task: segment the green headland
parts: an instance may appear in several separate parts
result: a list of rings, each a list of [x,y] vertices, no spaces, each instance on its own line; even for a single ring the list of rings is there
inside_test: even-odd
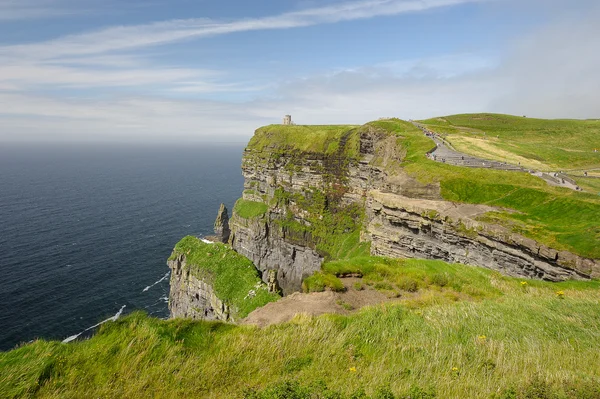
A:
[[[325,260],[321,271],[303,281],[304,292],[343,291],[353,296],[367,291],[389,298],[382,304],[357,308],[340,301],[340,313],[318,316],[298,315],[289,322],[262,327],[186,320],[159,320],[138,312],[102,326],[93,338],[68,344],[39,340],[0,354],[0,391],[3,397],[78,398],[96,397],[301,398],[532,398],[600,398],[600,281],[568,281],[557,283],[509,277],[488,269],[433,260],[398,259],[370,256],[369,244],[360,241],[364,210],[342,201],[347,170],[358,162],[361,133],[368,129],[389,134],[402,160],[385,167],[397,168],[423,184],[439,184],[443,199],[458,203],[483,204],[498,208],[479,217],[554,248],[592,259],[600,259],[600,199],[597,173],[600,163],[600,121],[544,120],[495,114],[472,114],[430,119],[420,122],[444,136],[460,152],[525,166],[540,171],[562,170],[575,177],[583,192],[552,186],[529,173],[460,167],[436,162],[425,156],[435,145],[414,124],[396,119],[371,122],[363,126],[269,126],[258,130],[248,145],[245,162],[252,162],[254,157],[275,165],[279,156],[297,157],[298,163],[307,158],[341,157],[347,161],[324,167],[326,187],[301,194],[279,190],[263,202],[240,199],[235,207],[236,218],[267,221],[270,209],[294,209],[275,222],[292,240],[309,241]],[[264,291],[249,302],[247,294],[260,280],[251,262],[221,244],[205,244],[193,237],[185,237],[176,247],[174,255],[185,254],[194,273],[208,278],[223,299],[237,308],[241,318],[279,297]],[[297,214],[302,214],[307,223],[298,223]]]

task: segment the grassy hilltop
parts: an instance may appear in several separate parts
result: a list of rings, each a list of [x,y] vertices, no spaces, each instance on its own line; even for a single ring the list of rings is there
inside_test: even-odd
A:
[[[156,398],[184,397],[273,399],[278,398],[430,398],[560,399],[567,398],[600,398],[600,281],[552,283],[506,277],[488,269],[423,260],[396,260],[368,256],[368,248],[359,242],[361,210],[351,206],[332,208],[331,193],[313,191],[307,198],[293,197],[294,202],[307,216],[308,228],[291,218],[278,221],[291,232],[309,229],[319,251],[328,254],[322,272],[304,281],[306,291],[339,290],[346,276],[356,279],[349,291],[376,291],[390,299],[386,304],[354,310],[341,303],[345,314],[314,317],[299,315],[290,322],[264,327],[178,320],[162,321],[138,312],[102,326],[93,339],[69,344],[40,340],[0,355],[0,397],[81,398],[93,397]],[[282,154],[339,156],[354,162],[358,154],[361,129],[377,129],[393,137],[404,158],[392,166],[424,183],[440,183],[442,197],[450,201],[498,206],[507,210],[487,214],[482,217],[552,246],[592,258],[600,258],[600,196],[549,186],[542,180],[525,173],[456,167],[431,161],[424,155],[435,145],[410,123],[398,120],[374,121],[364,126],[269,126],[258,130],[248,146],[247,156],[276,158]],[[465,137],[464,152],[484,150],[468,141],[486,131],[486,142],[516,157],[541,162],[549,168],[569,163],[564,154],[577,158],[573,163],[591,168],[596,161],[585,150],[597,137],[598,121],[545,121],[526,118],[481,114],[440,118],[423,121],[459,147]],[[223,246],[211,247],[189,236],[179,243],[175,253],[185,253],[194,272],[212,277],[216,290],[236,305],[242,315],[276,298],[266,294],[250,302],[245,293],[259,280],[246,261],[239,260]],[[269,208],[290,200],[291,194],[279,189],[268,204],[240,199],[235,212],[243,219],[264,218]],[[538,143],[547,133],[560,148]]]
[[[526,167],[546,171],[591,169],[600,168],[600,152],[594,154],[594,149],[600,150],[600,120],[547,120],[496,114],[463,114],[430,119],[421,122],[437,132],[444,134],[457,150],[485,158],[517,164],[519,162]]]
[[[424,182],[440,182],[444,199],[452,201],[468,203],[485,204],[509,209],[514,211],[488,213],[485,218],[490,221],[504,225],[519,233],[561,250],[568,250],[583,256],[594,258],[600,258],[600,198],[597,194],[578,192],[564,188],[551,187],[543,180],[525,173],[459,167],[437,163],[426,158],[425,153],[434,147],[433,141],[423,136],[413,125],[402,121],[395,120],[375,122],[371,124],[400,135],[401,144],[406,148],[407,154],[402,166],[405,171]],[[587,135],[580,141],[585,143]]]
[[[397,136],[397,144],[405,156],[399,167],[405,172],[424,183],[440,183],[444,199],[456,202],[484,204],[508,209],[507,211],[487,213],[483,220],[506,226],[513,231],[536,240],[558,250],[567,250],[585,257],[600,259],[600,190],[594,190],[596,183],[600,189],[600,179],[577,177],[579,183],[585,188],[584,180],[589,182],[591,189],[585,192],[576,192],[569,189],[549,186],[544,180],[524,173],[461,167],[438,163],[428,159],[425,154],[434,147],[433,141],[423,136],[422,132],[410,123],[395,119],[372,122],[360,128],[349,126],[288,126],[274,125],[259,129],[248,145],[250,151],[264,154],[293,153],[300,157],[308,153],[330,155],[340,151],[338,144],[343,136],[346,143],[342,155],[350,160],[355,159],[358,154],[361,129],[373,127]],[[552,121],[500,115],[475,114],[462,116],[440,118],[424,121],[431,128],[442,133],[446,132],[440,124],[444,125],[448,131],[460,131],[455,127],[448,127],[451,123],[439,121],[460,121],[462,126],[473,120],[486,127],[488,138],[493,131],[511,138],[507,145],[512,154],[517,154],[516,150],[522,141],[542,141],[546,136],[546,144],[532,144],[528,147],[532,157],[536,157],[550,164],[554,159],[546,150],[559,142],[563,149],[555,150],[561,153],[566,152],[581,165],[600,167],[600,153],[586,153],[579,159],[579,152],[567,152],[571,145],[576,149],[588,148],[597,142],[600,151],[600,121]],[[575,130],[569,130],[567,126],[575,126]]]

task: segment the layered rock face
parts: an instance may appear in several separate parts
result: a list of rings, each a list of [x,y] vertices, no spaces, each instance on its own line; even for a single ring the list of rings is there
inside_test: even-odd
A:
[[[439,259],[449,262],[468,264],[489,268],[511,276],[533,278],[555,281],[570,279],[586,279],[592,277],[600,277],[600,264],[596,261],[580,257],[566,251],[557,251],[540,244],[534,240],[510,232],[501,226],[485,224],[477,221],[476,217],[495,209],[490,207],[479,205],[455,204],[445,201],[417,200],[389,193],[372,191],[367,202],[368,223],[367,235],[371,241],[371,254],[392,257],[413,257],[431,259]]]
[[[217,297],[212,287],[200,279],[191,274],[187,264],[185,255],[181,254],[174,259],[168,261],[168,265],[171,270],[170,288],[169,307],[171,318],[187,318],[199,320],[209,320],[232,321],[231,314],[229,307]]]
[[[323,258],[315,249],[315,245],[310,236],[299,236],[276,221],[283,219],[288,209],[294,209],[294,204],[286,207],[275,205],[270,207],[264,217],[247,219],[234,212],[229,222],[232,231],[230,241],[231,245],[236,251],[252,260],[263,276],[263,281],[268,282],[268,276],[275,274],[278,285],[286,295],[300,290],[303,279],[320,270]],[[286,192],[299,194],[311,187],[323,187],[322,173],[323,159],[313,158],[304,159],[299,170],[286,171],[285,166],[293,162],[292,158],[283,156],[276,160],[260,157],[267,154],[254,154],[249,150],[245,151],[242,169],[245,180],[243,200],[269,203],[274,201],[276,191],[285,187]],[[301,223],[305,222],[301,212],[296,212],[294,216]]]
[[[262,273],[264,282],[276,270],[277,282],[285,294],[299,290],[303,279],[320,269],[323,259],[311,234],[290,230],[282,220],[291,220],[303,225],[310,225],[306,212],[294,202],[294,195],[304,196],[313,188],[324,190],[335,188],[340,194],[340,203],[361,205],[365,210],[364,230],[360,238],[371,243],[371,254],[395,257],[415,257],[476,265],[496,270],[508,275],[544,279],[554,281],[595,277],[600,277],[600,265],[597,260],[585,259],[568,252],[554,250],[499,226],[485,224],[476,220],[477,216],[494,209],[489,207],[470,205],[458,205],[442,200],[439,184],[422,184],[404,172],[401,165],[404,154],[397,136],[369,127],[345,135],[340,139],[338,152],[334,154],[286,152],[271,153],[271,148],[250,148],[245,151],[242,168],[245,181],[244,200],[268,203],[268,211],[261,218],[245,219],[234,212],[230,224],[232,232],[230,242],[235,250],[251,259]],[[358,156],[351,160],[342,155],[350,134],[358,134]],[[283,206],[277,199],[283,192],[292,199]]]

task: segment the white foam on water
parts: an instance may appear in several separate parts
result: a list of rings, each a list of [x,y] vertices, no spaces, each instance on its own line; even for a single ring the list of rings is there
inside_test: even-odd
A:
[[[64,343],[68,343],[75,340],[76,339],[84,333],[101,325],[107,322],[111,321],[115,321],[122,315],[124,308],[125,310],[126,305],[123,305],[117,313],[113,316],[84,330],[78,334],[71,336],[67,338],[62,341]]]
[[[142,292],[146,292],[152,288],[153,287],[159,284],[169,277],[170,272],[167,272],[162,278],[153,284],[144,288]]]
[[[201,241],[207,244],[214,244],[214,242],[207,240],[203,238],[202,237]]]

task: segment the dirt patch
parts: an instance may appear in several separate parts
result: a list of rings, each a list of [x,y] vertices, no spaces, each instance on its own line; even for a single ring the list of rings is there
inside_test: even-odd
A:
[[[348,314],[366,306],[370,306],[392,301],[398,301],[396,297],[391,298],[376,290],[363,284],[359,278],[342,278],[341,280],[346,288],[346,292],[338,293],[329,291],[317,293],[295,293],[275,302],[269,304],[250,313],[241,323],[255,325],[262,327],[289,321],[298,314],[306,314],[314,316],[325,314]]]

